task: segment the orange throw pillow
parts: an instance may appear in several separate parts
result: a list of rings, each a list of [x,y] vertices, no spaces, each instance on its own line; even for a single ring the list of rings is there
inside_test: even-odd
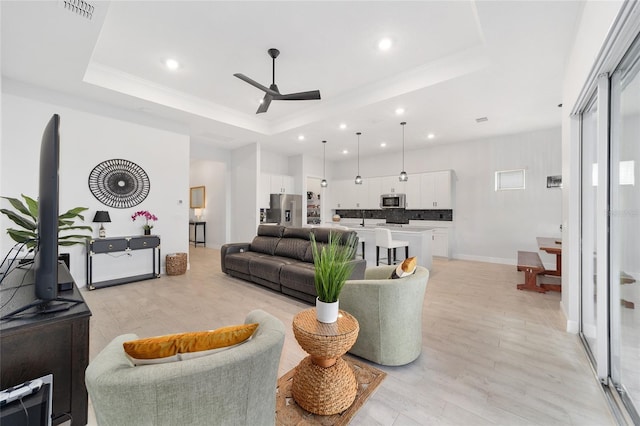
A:
[[[414,274],[417,266],[417,262],[416,257],[410,257],[406,259],[392,272],[391,279],[395,279],[404,277]]]
[[[181,353],[189,353],[222,348],[238,344],[250,338],[258,327],[258,323],[229,326],[210,331],[183,333],[146,338],[124,342],[123,347],[126,354],[137,364],[141,363],[136,361],[161,359],[168,358],[167,361],[177,360],[177,355]]]

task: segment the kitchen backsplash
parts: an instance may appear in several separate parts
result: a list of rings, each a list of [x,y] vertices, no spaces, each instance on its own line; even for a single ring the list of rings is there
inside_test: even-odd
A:
[[[367,219],[383,219],[388,222],[397,223],[409,223],[409,220],[420,220],[443,221],[453,221],[453,210],[449,209],[437,210],[418,210],[390,209],[382,210],[378,209],[374,210],[359,210],[339,209],[335,212],[343,218],[356,218],[361,219],[363,216]]]

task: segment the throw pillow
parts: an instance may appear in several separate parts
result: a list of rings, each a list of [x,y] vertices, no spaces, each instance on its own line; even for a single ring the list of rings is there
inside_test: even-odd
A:
[[[183,333],[147,338],[124,342],[123,347],[126,354],[132,361],[136,365],[176,361],[193,357],[181,357],[181,354],[204,352],[200,355],[209,355],[209,351],[233,346],[243,342],[250,338],[258,327],[257,323],[224,327],[210,331]]]
[[[393,279],[402,278],[411,275],[415,272],[417,266],[417,262],[416,257],[409,257],[402,262],[392,273],[390,278]]]

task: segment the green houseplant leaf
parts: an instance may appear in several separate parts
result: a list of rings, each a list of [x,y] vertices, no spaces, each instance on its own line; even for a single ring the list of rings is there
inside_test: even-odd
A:
[[[351,274],[354,266],[351,260],[355,257],[357,237],[352,232],[344,243],[341,242],[341,235],[335,233],[330,233],[329,238],[329,243],[319,247],[315,239],[315,235],[311,234],[312,251],[313,255],[315,270],[314,281],[317,294],[320,301],[327,303],[332,303],[337,301],[340,293],[346,281]]]
[[[37,245],[37,233],[38,201],[21,193],[24,202],[16,198],[6,197],[0,197],[7,200],[15,210],[4,209],[0,209],[0,213],[5,215],[21,229],[11,228],[7,228],[7,234],[15,241],[19,243],[25,243],[30,250]],[[59,233],[58,237],[59,245],[64,246],[69,246],[77,244],[83,244],[91,236],[78,233],[76,231],[92,231],[91,226],[81,225],[74,225],[77,219],[84,221],[84,217],[81,213],[89,209],[84,207],[75,207],[59,215],[58,222],[58,229]],[[70,230],[75,233],[69,234]]]

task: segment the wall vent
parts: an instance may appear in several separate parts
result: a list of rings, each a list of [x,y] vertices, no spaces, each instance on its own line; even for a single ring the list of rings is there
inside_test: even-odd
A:
[[[65,9],[91,21],[95,8],[92,4],[86,1],[82,0],[59,0],[58,2],[59,6]]]

